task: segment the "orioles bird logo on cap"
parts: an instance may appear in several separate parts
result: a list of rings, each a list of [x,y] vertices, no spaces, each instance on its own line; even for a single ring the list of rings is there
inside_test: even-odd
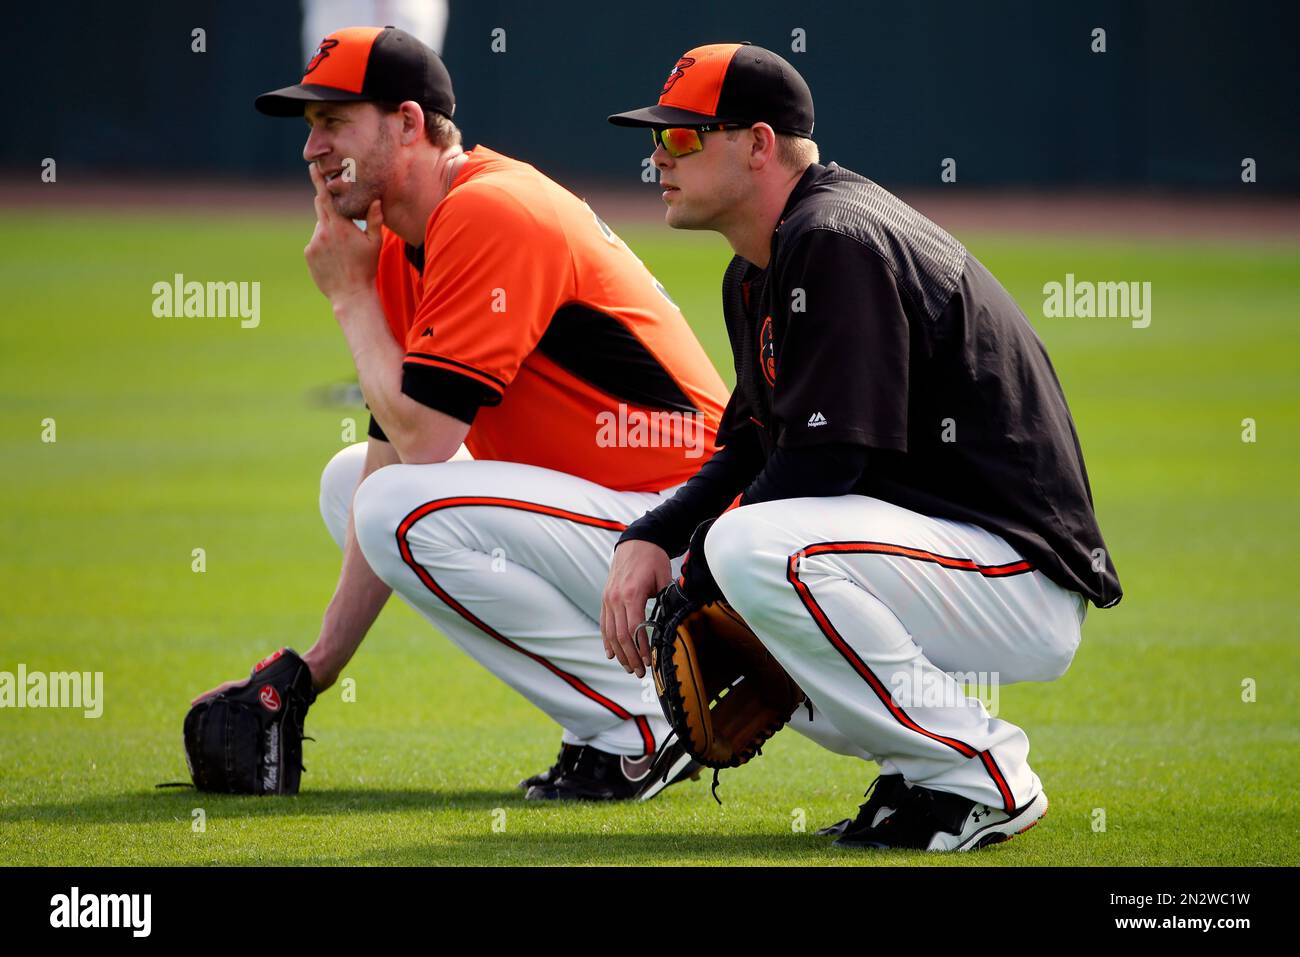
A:
[[[321,41],[321,42],[307,66],[304,72],[304,76],[313,72],[320,64],[323,60],[329,56],[329,51],[338,46],[340,42],[336,39],[331,38],[327,38]]]
[[[692,65],[697,61],[693,58],[684,56],[678,60],[665,82],[661,94],[667,93],[673,86],[684,74],[684,70]]]

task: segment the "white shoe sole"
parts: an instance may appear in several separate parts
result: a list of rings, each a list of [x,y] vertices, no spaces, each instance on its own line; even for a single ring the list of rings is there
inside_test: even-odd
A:
[[[976,850],[1007,841],[1035,826],[1047,812],[1049,802],[1044,792],[1040,794],[1015,815],[959,835],[941,833],[932,838],[928,851],[967,851]]]

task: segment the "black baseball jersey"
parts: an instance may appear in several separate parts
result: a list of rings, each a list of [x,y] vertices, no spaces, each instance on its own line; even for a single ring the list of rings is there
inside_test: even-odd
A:
[[[765,451],[824,443],[849,443],[868,447],[867,465],[854,491],[927,515],[977,524],[1001,536],[1053,581],[1105,608],[1118,602],[1123,592],[1097,523],[1081,449],[1062,390],[1044,347],[1022,310],[984,266],[953,237],[874,182],[834,164],[811,166],[793,189],[774,235],[770,264],[763,270],[737,255],[723,278],[724,313],[736,362],[737,384],[722,420],[718,443],[727,444],[744,428],[756,428]]]

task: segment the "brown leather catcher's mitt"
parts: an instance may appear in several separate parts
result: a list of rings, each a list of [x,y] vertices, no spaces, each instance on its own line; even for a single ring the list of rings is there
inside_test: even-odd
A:
[[[723,600],[701,603],[690,600],[676,581],[659,593],[652,618],[647,622],[654,680],[663,711],[684,747],[695,760],[716,771],[723,768],[740,766],[758,754],[763,744],[785,725],[805,695],[738,614]]]

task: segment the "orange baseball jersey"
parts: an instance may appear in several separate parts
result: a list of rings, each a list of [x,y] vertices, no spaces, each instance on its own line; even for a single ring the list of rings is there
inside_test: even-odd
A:
[[[519,462],[562,471],[617,490],[658,491],[686,480],[713,454],[717,426],[729,393],[680,311],[635,255],[584,202],[530,166],[480,146],[472,150],[427,223],[424,246],[416,249],[385,228],[376,283],[391,332],[406,350],[401,391],[419,402],[471,424],[465,444],[474,458]],[[371,435],[384,437],[373,421]]]

